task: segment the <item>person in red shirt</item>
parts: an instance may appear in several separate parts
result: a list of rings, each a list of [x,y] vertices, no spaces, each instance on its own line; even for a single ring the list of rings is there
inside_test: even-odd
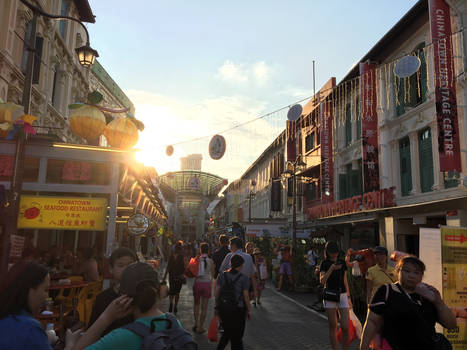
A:
[[[281,290],[283,282],[284,275],[287,275],[288,278],[290,283],[290,289],[293,290],[293,286],[294,286],[293,282],[292,269],[292,250],[290,246],[288,245],[284,245],[286,246],[281,247],[280,251],[281,255],[280,274],[279,282],[278,285],[277,290]]]

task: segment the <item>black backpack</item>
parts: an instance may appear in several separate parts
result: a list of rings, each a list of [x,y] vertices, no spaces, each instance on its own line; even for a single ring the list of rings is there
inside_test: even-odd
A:
[[[218,311],[222,314],[228,314],[233,312],[238,309],[238,304],[242,296],[238,297],[236,295],[235,289],[235,285],[236,281],[240,278],[241,274],[239,271],[233,279],[229,280],[228,276],[232,274],[225,272],[223,274],[225,280],[225,284],[221,289],[219,295],[217,303],[217,307]]]
[[[197,350],[198,348],[197,344],[193,339],[191,334],[183,328],[178,325],[176,317],[172,314],[166,313],[167,317],[166,319],[156,318],[151,321],[151,328],[140,322],[136,321],[121,328],[127,329],[144,339],[143,340],[141,350]],[[169,326],[165,330],[155,331],[155,322],[167,322]]]

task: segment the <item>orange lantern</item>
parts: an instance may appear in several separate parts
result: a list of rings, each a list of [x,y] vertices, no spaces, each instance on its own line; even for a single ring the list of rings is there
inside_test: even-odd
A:
[[[107,140],[110,146],[123,149],[130,149],[137,143],[138,139],[138,129],[133,121],[129,118],[123,118],[119,117],[111,121],[106,127],[103,133]]]
[[[69,122],[71,130],[77,135],[89,141],[95,140],[99,138],[102,134],[106,126],[106,122],[104,114],[96,107],[91,105],[86,104],[78,105],[70,105],[70,111]]]

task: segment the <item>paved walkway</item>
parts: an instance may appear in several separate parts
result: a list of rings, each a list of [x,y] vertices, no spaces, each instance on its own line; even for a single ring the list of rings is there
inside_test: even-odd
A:
[[[262,304],[256,308],[252,307],[251,320],[247,321],[244,339],[245,350],[304,349],[315,349],[324,350],[331,349],[328,338],[327,322],[324,314],[315,311],[305,306],[308,300],[313,301],[314,296],[295,293],[279,293],[271,286],[263,291]],[[188,284],[183,286],[177,315],[184,327],[190,331],[193,326],[193,301],[191,285],[193,281],[189,280]],[[216,349],[217,343],[212,343],[207,340],[206,334],[201,335],[195,334],[195,338],[199,345],[199,349],[206,350]],[[206,330],[213,314],[214,301],[212,298],[208,307],[208,316],[205,326]],[[162,303],[162,311],[168,311],[168,298]],[[357,340],[351,346],[352,350],[358,349]],[[296,295],[301,296],[303,300],[299,299]]]

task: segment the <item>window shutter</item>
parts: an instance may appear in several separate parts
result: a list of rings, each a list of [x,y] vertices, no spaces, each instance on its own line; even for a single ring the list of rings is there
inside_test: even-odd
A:
[[[409,137],[402,139],[399,141],[400,161],[401,185],[401,190],[402,196],[407,196],[412,189],[411,169],[410,146],[410,142]]]
[[[419,134],[419,156],[421,184],[421,188],[422,192],[428,192],[432,191],[432,187],[434,183],[433,164],[432,146],[431,139],[431,134],[430,129],[426,129]]]
[[[426,59],[422,48],[420,51],[419,57],[421,62],[420,70],[419,68],[420,82],[420,87],[421,101],[424,102],[426,101],[427,85],[427,68]]]
[[[347,174],[339,174],[339,199],[343,199],[347,198]]]
[[[396,78],[396,86],[397,100],[396,102],[395,100],[396,108],[396,115],[399,116],[403,115],[405,112],[405,100],[404,102],[405,94],[405,78]],[[397,104],[397,101],[398,101],[399,104]]]
[[[42,37],[38,36],[36,38],[35,50],[36,48],[36,55],[34,59],[33,82],[32,80],[33,85],[34,84],[38,84],[39,82],[40,75],[41,63],[43,47],[43,43],[44,41]]]
[[[351,110],[350,105],[349,103],[346,107],[346,113],[345,130],[345,134],[346,146],[350,145],[350,144],[352,140],[352,134],[351,115]]]

